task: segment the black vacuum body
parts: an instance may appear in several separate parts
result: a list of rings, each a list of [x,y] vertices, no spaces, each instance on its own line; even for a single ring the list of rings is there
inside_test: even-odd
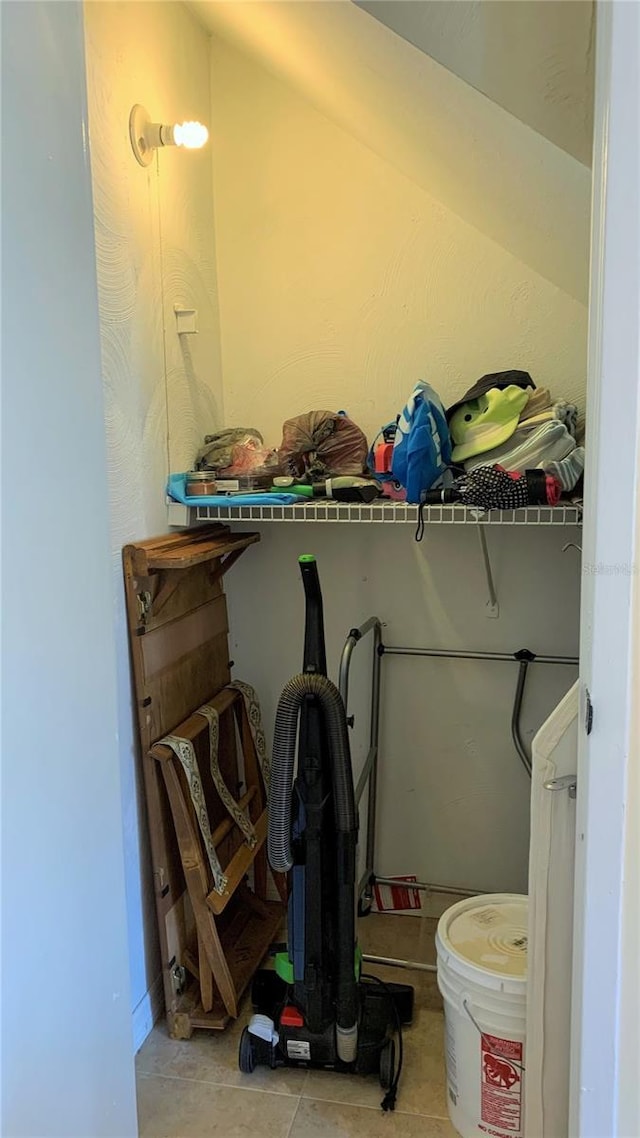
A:
[[[339,691],[327,677],[322,598],[315,558],[309,555],[299,558],[306,603],[303,670],[284,687],[276,715],[269,796],[268,859],[273,870],[289,874],[288,940],[275,955],[275,969],[258,972],[252,990],[256,1013],[241,1037],[240,1068],[248,1073],[258,1064],[325,1067],[346,1072],[379,1073],[381,1085],[392,1092],[392,1108],[397,1084],[394,1035],[402,1023],[411,1022],[414,990],[406,985],[389,985],[361,974],[361,958],[356,935],[357,806],[355,802],[346,713]]]

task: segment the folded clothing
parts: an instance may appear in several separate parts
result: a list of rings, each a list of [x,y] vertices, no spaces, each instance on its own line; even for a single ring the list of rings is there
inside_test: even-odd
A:
[[[575,439],[569,432],[564,423],[554,419],[529,430],[526,424],[518,428],[507,442],[478,457],[472,458],[464,464],[468,471],[484,465],[497,463],[508,471],[522,471],[539,467],[545,467],[548,462],[564,460],[576,447]]]
[[[578,412],[576,406],[561,400],[533,415],[528,415],[528,405],[521,415],[516,429],[520,436],[524,437],[526,433],[531,433],[545,423],[556,421],[563,423],[571,435],[575,438]]]
[[[565,492],[573,490],[583,474],[585,461],[585,451],[583,447],[576,447],[564,460],[545,462],[543,467],[545,472],[556,478]]]
[[[522,412],[520,418],[521,422],[550,408],[552,404],[552,400],[550,392],[548,388],[538,388],[530,392],[529,399]]]
[[[186,491],[186,473],[169,474],[167,489],[167,494],[175,501],[188,506],[215,506],[231,508],[235,506],[260,505],[266,506],[300,504],[301,498],[295,494],[271,492],[252,493],[248,491],[244,493],[235,493],[231,495],[209,495],[187,496]]]
[[[575,438],[576,434],[578,418],[578,409],[576,405],[563,400],[559,400],[554,402],[551,408],[554,418],[561,422],[563,422],[570,434]]]

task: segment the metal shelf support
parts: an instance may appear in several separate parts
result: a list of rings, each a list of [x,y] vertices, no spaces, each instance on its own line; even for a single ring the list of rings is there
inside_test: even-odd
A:
[[[487,616],[496,619],[499,617],[499,606],[495,587],[485,531],[483,527],[479,525],[478,532],[488,589]]]

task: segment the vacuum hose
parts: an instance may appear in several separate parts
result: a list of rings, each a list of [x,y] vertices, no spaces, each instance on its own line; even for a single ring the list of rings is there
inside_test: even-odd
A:
[[[322,709],[328,737],[328,747],[331,758],[334,807],[336,827],[339,833],[357,833],[357,822],[348,737],[343,704],[339,691],[327,677],[312,673],[296,675],[284,686],[277,709],[273,746],[269,802],[268,841],[268,856],[270,865],[275,871],[287,872],[292,868],[294,859],[291,848],[291,802],[298,717],[304,698],[309,695],[316,697]]]
[[[320,706],[326,731],[330,760],[337,848],[337,974],[336,1030],[338,1055],[345,1062],[354,1062],[357,1052],[358,995],[354,963],[355,937],[355,913],[354,898],[356,867],[357,816],[345,711],[339,691],[327,677],[316,673],[295,675],[285,686],[280,698],[276,715],[269,794],[268,859],[273,871],[288,872],[294,863],[291,845],[291,807],[295,752],[299,714],[306,697],[313,696]]]

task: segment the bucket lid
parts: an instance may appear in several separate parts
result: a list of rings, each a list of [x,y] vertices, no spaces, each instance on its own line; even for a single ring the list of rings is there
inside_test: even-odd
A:
[[[451,955],[466,964],[505,979],[526,981],[527,971],[528,907],[528,897],[516,894],[496,894],[472,898],[452,906],[441,918],[438,927],[438,939],[443,949],[450,955],[448,964],[452,964]]]

